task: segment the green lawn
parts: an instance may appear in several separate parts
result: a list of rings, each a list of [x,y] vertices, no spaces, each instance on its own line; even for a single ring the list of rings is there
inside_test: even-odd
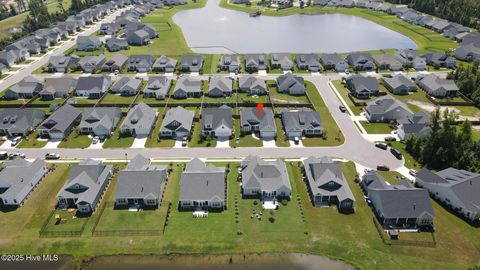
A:
[[[202,127],[200,121],[199,123],[198,121],[194,123],[194,127],[192,135],[192,137],[188,143],[188,147],[215,147],[217,143],[216,139],[214,138],[208,138],[202,139],[201,136]]]
[[[309,104],[308,99],[304,96],[294,96],[287,94],[278,92],[276,87],[268,87],[269,95],[270,97],[270,101],[275,104]],[[267,81],[267,85],[273,83],[275,83],[275,81]]]
[[[38,133],[38,131],[34,131],[27,136],[27,138],[22,139],[20,143],[18,144],[17,148],[40,148],[44,147],[47,143],[49,141],[45,140],[39,140],[35,137]]]
[[[67,138],[62,141],[58,146],[60,148],[86,148],[90,146],[92,142],[92,139],[86,135],[82,135],[78,134],[78,129],[73,131],[72,131]]]
[[[353,113],[353,114],[359,116],[362,111],[363,107],[357,106],[355,106],[348,96],[349,91],[345,86],[340,80],[335,80],[333,81],[332,82],[333,86],[337,89],[338,92],[345,101]]]
[[[237,95],[238,99],[238,103],[261,103],[266,104],[264,103],[269,103],[269,100],[267,95],[253,97],[247,93],[238,93]]]
[[[242,137],[240,130],[240,120],[238,119],[233,119],[234,133],[235,133],[234,138],[230,140],[230,147],[261,147],[263,144],[262,140],[257,139],[255,138],[251,135],[243,135]]]
[[[70,212],[66,210],[56,210],[53,215],[49,220],[48,224],[45,230],[45,233],[52,232],[70,232],[74,233],[81,232],[81,230],[84,225],[89,219],[85,217],[80,218],[75,216],[76,211]],[[58,214],[61,220],[59,223],[56,218]]]
[[[0,100],[0,105],[8,105],[13,104],[18,105],[22,105],[28,102],[30,100],[23,99],[19,99],[9,100],[3,99],[3,95],[2,98]]]
[[[360,121],[365,130],[368,134],[390,134],[393,130],[391,127],[390,123],[370,123],[366,121]]]
[[[72,97],[75,99],[75,103],[78,104],[95,104],[100,101],[98,100],[100,99],[93,99],[82,97]]]
[[[122,136],[120,133],[120,126],[122,122],[123,124],[124,118],[123,116],[118,123],[119,123],[110,138],[106,139],[106,140],[103,145],[103,148],[129,148],[133,143],[135,138],[132,136]]]
[[[158,134],[159,136],[159,130],[160,130],[163,118],[163,107],[162,109],[158,109],[159,114],[158,115],[157,121],[156,121],[154,129],[147,139],[145,146],[145,147],[149,148],[156,147],[173,147],[175,144],[175,140],[165,139],[159,139]]]
[[[401,183],[401,179],[404,178],[401,174],[395,171],[378,171],[379,174],[384,177],[385,181],[392,185],[397,185]]]
[[[203,102],[206,103],[214,103],[231,104],[235,104],[237,101],[237,95],[236,93],[232,93],[232,95],[228,97],[210,97],[206,95],[204,97]]]
[[[281,119],[277,118],[275,118],[275,122],[277,130],[276,135],[276,146],[279,147],[289,147],[290,145],[290,143],[288,139],[286,138],[282,123]]]
[[[105,97],[102,99],[101,104],[111,104],[122,105],[124,104],[129,105],[135,100],[135,96],[122,96],[118,94],[108,93],[107,93]]]
[[[410,102],[414,101],[433,105],[430,101],[426,96],[424,91],[420,90],[419,90],[415,92],[411,92],[407,95],[395,95],[390,93],[390,95],[399,100],[400,101],[404,102],[409,108],[413,113],[422,111],[422,109],[416,105],[415,105]]]
[[[416,161],[411,155],[406,152],[405,148],[405,144],[402,142],[397,141],[395,142],[388,142],[388,146],[389,145],[394,148],[401,152],[405,161],[405,166],[410,169],[420,170],[422,166],[421,165],[421,164]]]
[[[44,105],[46,104],[50,105],[51,104],[56,104],[60,105],[64,103],[65,101],[66,100],[62,98],[58,98],[51,100],[43,100],[39,98],[37,98],[31,103],[34,104]]]

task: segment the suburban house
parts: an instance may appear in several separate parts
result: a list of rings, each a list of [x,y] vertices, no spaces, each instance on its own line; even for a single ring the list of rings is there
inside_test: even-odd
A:
[[[411,80],[403,75],[399,74],[395,75],[390,78],[384,78],[384,84],[385,88],[389,90],[391,93],[399,95],[405,95],[409,93],[409,92],[413,92],[417,90],[417,87],[415,83]]]
[[[406,68],[413,68],[417,70],[426,70],[427,66],[427,64],[425,58],[421,57],[419,52],[417,50],[409,49],[403,49],[405,50],[400,50],[395,54],[395,58]]]
[[[478,37],[470,39],[465,40],[465,39],[461,42],[459,46],[455,51],[455,57],[458,59],[466,61],[476,61],[480,60],[480,34]]]
[[[17,62],[17,58],[13,52],[11,51],[0,51],[0,63],[1,63],[8,67],[12,67]]]
[[[203,62],[204,60],[202,55],[183,55],[181,59],[180,68],[181,71],[188,72],[200,72],[203,66]]]
[[[76,166],[71,166],[68,179],[57,195],[57,208],[61,209],[74,208],[81,214],[88,214],[95,211],[109,182],[112,175],[112,165],[103,165],[100,161],[96,161],[91,159],[83,160]]]
[[[131,45],[139,46],[148,45],[150,42],[150,36],[148,32],[142,29],[138,29],[140,30],[133,31],[127,34],[126,39],[128,44]]]
[[[76,89],[76,95],[82,97],[87,97],[93,99],[100,99],[103,94],[107,92],[109,87],[111,83],[111,78],[107,76],[100,76],[96,77],[90,76],[88,77],[80,77],[77,84]]]
[[[291,111],[287,109],[284,109],[281,114],[281,118],[282,122],[285,132],[286,136],[290,139],[306,137],[318,137],[323,135],[324,133],[323,127],[319,112],[315,111],[306,108],[302,108],[296,111]]]
[[[174,72],[177,64],[177,60],[173,58],[168,57],[163,55],[156,60],[152,67],[152,70],[161,72],[172,73]]]
[[[85,108],[82,117],[81,121],[79,126],[81,134],[92,134],[96,136],[108,136],[112,133],[120,119],[122,114],[120,107],[95,107],[93,108]]]
[[[349,66],[346,60],[342,58],[339,54],[324,54],[320,56],[320,61],[323,67],[327,70],[334,70],[337,72],[344,72],[349,69],[348,68]]]
[[[454,80],[445,79],[438,76],[434,74],[428,74],[426,75],[421,75],[417,76],[416,82],[418,86],[430,95],[436,97],[440,97],[455,96],[459,93],[459,89]]]
[[[0,75],[2,75],[6,73],[7,71],[8,73],[8,67],[2,63],[0,63]]]
[[[389,229],[398,228],[429,228],[433,226],[434,213],[427,190],[411,187],[405,183],[397,185],[390,185],[386,183],[384,178],[375,171],[368,171],[363,177],[361,185],[370,200],[371,200],[374,212],[379,221],[384,227]]]
[[[41,137],[45,138],[54,139],[63,139],[67,137],[75,126],[79,124],[81,120],[82,114],[80,110],[68,104],[65,104],[57,110],[38,126],[37,130]]]
[[[241,168],[241,173],[242,177],[241,181],[242,195],[246,197],[259,197],[262,201],[280,199],[290,199],[291,195],[291,186],[286,166],[283,160],[279,159],[272,161],[266,161],[257,156],[250,155],[243,160],[242,159]]]
[[[45,111],[37,109],[29,108],[6,108],[2,111],[0,111],[0,119],[3,119],[0,123],[0,135],[15,137],[20,136],[25,137],[37,126],[42,122],[45,116]]]
[[[293,66],[293,62],[290,54],[286,53],[272,53],[270,56],[270,65],[272,69],[280,69],[284,71],[288,71],[292,70]]]
[[[267,88],[265,80],[262,79],[258,77],[252,76],[241,76],[243,77],[239,77],[239,89],[237,89],[241,92],[245,92],[251,95],[266,95],[267,93]]]
[[[131,55],[129,58],[127,63],[128,71],[135,71],[141,73],[149,72],[155,60],[155,58],[151,55]]]
[[[102,53],[101,55],[95,56],[86,56],[81,58],[77,64],[79,69],[80,69],[85,73],[92,73],[96,71],[101,69],[102,65],[106,62],[106,58]]]
[[[268,70],[268,67],[266,61],[266,55],[264,54],[249,54],[245,55],[245,70],[248,72],[264,71]]]
[[[378,83],[376,78],[372,77],[365,77],[361,75],[352,75],[346,79],[346,87],[350,90],[351,94],[357,98],[362,99],[362,98],[367,99],[373,96],[378,96],[380,87]]]
[[[286,74],[278,76],[276,80],[277,88],[278,92],[281,93],[286,93],[286,94],[298,96],[299,95],[305,95],[306,90],[305,83],[303,77],[294,75],[291,73],[286,73]]]
[[[276,126],[275,122],[274,115],[271,109],[264,108],[260,111],[256,108],[245,108],[240,111],[240,126],[242,134],[258,134],[259,137],[265,140],[270,140],[276,138]]]
[[[165,76],[150,76],[146,87],[143,92],[144,94],[144,98],[148,98],[165,99],[168,95],[168,93],[172,83],[171,79]]]
[[[120,127],[120,133],[123,135],[130,135],[136,137],[145,137],[149,135],[155,123],[157,116],[157,110],[142,102],[132,107],[128,112],[124,120]]]
[[[43,80],[36,78],[32,76],[27,76],[17,83],[13,85],[4,92],[3,99],[9,100],[22,99],[30,99],[37,95],[41,91],[43,87]]]
[[[424,55],[427,64],[436,67],[440,67],[449,68],[453,69],[456,68],[456,59],[453,57],[445,53],[440,53],[428,52],[428,53]]]
[[[220,140],[229,140],[233,133],[232,116],[232,109],[226,105],[223,105],[218,108],[206,108],[202,109],[201,117],[202,133],[202,137],[207,137],[216,138]]]
[[[203,91],[202,87],[203,85],[201,80],[196,78],[190,77],[180,77],[177,81],[174,88],[173,93],[173,97],[178,99],[185,98],[197,98],[202,96]]]
[[[170,138],[180,140],[185,137],[189,138],[191,134],[194,115],[195,115],[193,111],[187,110],[180,106],[178,106],[167,111],[162,122],[162,126],[160,128],[160,138]]]
[[[130,23],[125,26],[125,31],[126,36],[129,36],[130,33],[142,30],[148,33],[148,35],[149,39],[153,39],[158,37],[159,36],[154,27],[150,25],[136,22],[137,23]]]
[[[230,72],[237,73],[240,71],[240,57],[237,55],[222,55],[219,61],[219,65],[218,66],[220,70],[225,70]]]
[[[75,48],[79,51],[93,51],[99,48],[102,44],[102,43],[99,38],[99,37],[92,35],[88,36],[78,36],[76,42],[77,48]]]
[[[296,63],[298,68],[302,70],[308,70],[311,72],[319,72],[323,69],[322,68],[320,64],[318,55],[314,54],[298,54],[296,57]]]
[[[56,98],[65,98],[69,96],[76,88],[77,84],[77,79],[72,77],[61,77],[57,78],[53,77],[54,78],[46,78],[45,83],[43,89],[40,93],[40,98],[43,100],[52,100]]]
[[[369,54],[359,53],[352,53],[348,55],[346,59],[348,63],[354,70],[359,71],[375,71],[376,67],[374,60]]]
[[[114,83],[111,88],[111,92],[117,94],[119,94],[123,96],[135,96],[140,90],[143,81],[134,77],[122,77]]]
[[[113,37],[108,39],[107,38],[105,45],[108,51],[113,52],[124,50],[128,50],[129,48],[129,46],[127,40],[125,39]]]
[[[127,165],[126,169],[119,171],[118,180],[116,186],[114,195],[115,201],[115,207],[122,208],[127,208],[131,207],[136,208],[154,208],[158,206],[162,199],[162,195],[164,190],[168,174],[168,166],[152,165],[150,159],[149,159],[137,154]]]
[[[117,72],[121,71],[126,64],[128,60],[128,57],[122,54],[116,53],[118,54],[114,54],[108,61],[106,61],[102,67],[102,71],[113,72],[117,71]]]
[[[75,56],[51,56],[47,65],[47,68],[48,72],[54,72],[65,73],[71,70],[74,70],[77,66],[77,64],[80,59],[79,57]]]
[[[365,109],[365,116],[369,122],[388,122],[393,120],[395,121],[412,116],[413,114],[409,108],[403,103],[392,97],[387,95],[376,99],[376,100],[367,103],[367,107]]]
[[[120,25],[116,23],[102,23],[100,27],[100,33],[104,35],[115,35],[120,29]]]
[[[10,161],[3,162],[2,166],[3,168],[0,172],[0,204],[4,206],[18,207],[21,206],[45,175],[47,171],[44,160],[36,159],[31,162],[28,161],[19,157],[17,157]]]
[[[321,207],[333,205],[337,206],[338,211],[343,212],[354,212],[354,207],[355,199],[347,181],[342,171],[341,166],[338,162],[333,162],[331,157],[324,156],[320,158],[310,157],[303,161],[304,172],[307,186],[309,191],[312,203],[316,207]]]
[[[179,208],[183,210],[206,210],[221,211],[227,207],[226,202],[227,197],[226,192],[227,189],[226,172],[225,168],[221,167],[217,167],[211,164],[207,164],[196,157],[186,164],[186,166],[181,176],[180,183]]]
[[[216,76],[215,77],[211,77],[209,82],[208,95],[210,97],[224,97],[231,96],[232,94],[232,90],[233,84],[232,79],[226,77],[222,77]]]
[[[380,54],[372,55],[372,57],[376,66],[381,70],[383,70],[400,71],[403,67],[402,63],[395,58],[386,53],[384,54]]]
[[[400,140],[404,140],[410,136],[422,137],[426,136],[430,134],[432,130],[430,126],[431,119],[430,115],[424,112],[417,112],[412,115],[398,120],[397,121],[398,125],[397,134]]]
[[[480,222],[480,195],[480,175],[469,171],[456,169],[451,167],[437,172],[431,171],[425,168],[416,173],[416,185],[426,189],[430,193],[431,197],[439,201],[443,204],[471,222]]]

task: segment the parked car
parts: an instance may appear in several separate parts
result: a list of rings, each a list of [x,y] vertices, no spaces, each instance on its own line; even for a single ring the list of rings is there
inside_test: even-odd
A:
[[[409,172],[410,175],[415,176],[416,176],[417,171],[413,169],[410,169]]]
[[[3,160],[8,159],[8,153],[5,151],[1,151],[0,154],[0,160]]]
[[[378,148],[385,150],[387,150],[388,146],[387,144],[383,143],[375,143],[375,146]]]
[[[391,141],[396,141],[396,138],[392,136],[387,136],[389,137],[385,137],[385,141],[388,141],[386,142]]]
[[[186,136],[182,138],[182,147],[186,147],[188,142],[188,138]]]
[[[295,145],[298,145],[300,140],[299,139],[298,137],[294,137],[294,141]]]
[[[380,171],[388,171],[391,169],[386,165],[377,165],[377,170]]]
[[[106,135],[102,135],[100,136],[99,137],[99,141],[102,143],[106,140],[107,136]]]
[[[12,138],[11,141],[11,146],[15,146],[20,142],[21,138],[22,137],[14,137],[16,138]]]
[[[92,142],[93,144],[97,144],[99,142],[99,138],[100,137],[96,136],[92,138]]]
[[[390,148],[390,152],[398,159],[400,160],[402,159],[402,155],[401,152],[396,149],[392,148]]]
[[[346,111],[346,108],[344,106],[340,105],[339,108],[339,110],[343,113],[347,112]]]
[[[56,153],[48,153],[45,155],[45,159],[60,159],[60,154]]]
[[[16,153],[10,153],[8,157],[10,158],[8,159],[14,159],[12,158],[19,157],[25,159],[26,157],[26,155],[22,153],[18,153],[18,152]]]

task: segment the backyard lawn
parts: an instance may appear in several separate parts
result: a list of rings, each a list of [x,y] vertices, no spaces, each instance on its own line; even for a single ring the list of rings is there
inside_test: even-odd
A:
[[[122,105],[124,104],[129,105],[135,100],[135,96],[122,96],[119,94],[107,93],[105,97],[102,99],[101,104],[111,104]]]
[[[390,123],[370,123],[367,121],[360,121],[365,130],[368,134],[390,134],[393,130],[391,127]]]
[[[266,104],[264,103],[269,103],[269,100],[267,95],[257,96],[251,96],[250,94],[246,93],[238,93],[237,96],[238,97],[237,99],[238,103],[261,103]]]

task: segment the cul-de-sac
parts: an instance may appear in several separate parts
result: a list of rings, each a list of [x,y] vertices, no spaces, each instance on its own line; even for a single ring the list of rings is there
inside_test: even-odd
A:
[[[480,1],[455,0],[311,0],[1,0],[0,7],[0,269],[256,269],[342,269],[411,269],[480,270],[480,32]]]

